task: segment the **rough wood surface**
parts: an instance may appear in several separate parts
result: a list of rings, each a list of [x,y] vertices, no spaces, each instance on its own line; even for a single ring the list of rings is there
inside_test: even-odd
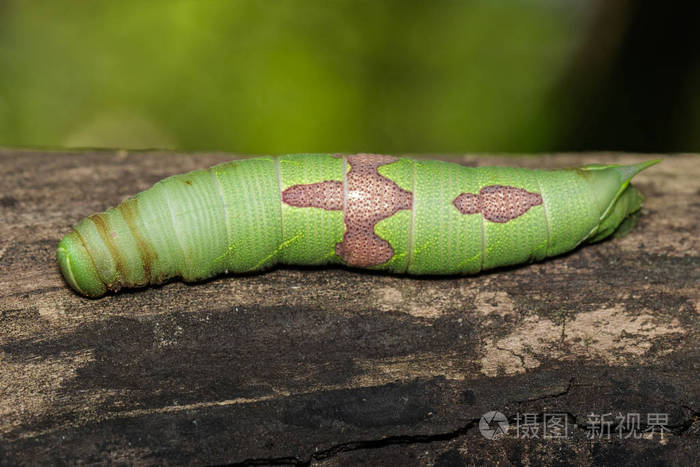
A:
[[[34,464],[128,462],[137,464],[234,463],[459,465],[476,463],[597,465],[603,462],[691,465],[700,454],[699,309],[700,158],[693,155],[672,156],[634,179],[647,198],[639,226],[626,237],[588,246],[547,262],[470,277],[415,278],[365,273],[343,269],[277,269],[265,274],[221,277],[196,286],[177,282],[91,301],[76,295],[63,283],[54,258],[57,242],[79,218],[113,205],[166,176],[227,161],[232,155],[91,151],[67,153],[0,149],[0,464]],[[588,440],[589,414],[641,413],[641,430],[648,428],[647,413],[668,414],[666,435]],[[559,167],[591,162],[636,162],[656,156],[597,153],[523,158],[461,157],[463,164]],[[538,420],[553,412],[564,413],[572,434],[566,439],[524,438],[512,429],[518,414],[537,414]],[[491,441],[479,433],[480,416],[493,409],[508,415],[511,428],[507,436]]]

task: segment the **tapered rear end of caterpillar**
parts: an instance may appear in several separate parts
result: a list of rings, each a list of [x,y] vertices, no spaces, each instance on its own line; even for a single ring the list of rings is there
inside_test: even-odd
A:
[[[596,190],[601,197],[602,206],[606,206],[602,211],[600,221],[595,231],[590,234],[585,240],[588,244],[600,241],[615,233],[624,234],[637,223],[635,214],[641,208],[644,198],[640,192],[630,184],[631,179],[640,172],[660,162],[660,159],[655,159],[632,165],[589,166],[585,168],[595,174],[597,172],[601,173],[605,172],[612,175],[613,191],[609,189],[607,194],[603,189],[604,185],[600,183],[601,189]]]

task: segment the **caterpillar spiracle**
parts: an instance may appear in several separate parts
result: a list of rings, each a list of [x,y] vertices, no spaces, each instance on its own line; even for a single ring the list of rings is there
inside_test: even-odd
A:
[[[159,284],[176,277],[195,282],[226,272],[239,273],[264,270],[277,264],[300,265],[336,264],[418,275],[443,274],[471,274],[497,267],[538,261],[608,237],[640,209],[643,196],[628,183],[635,174],[660,161],[653,160],[634,165],[588,165],[573,169],[549,170],[497,167],[468,167],[453,163],[368,154],[343,155],[301,154],[238,160],[167,178],[117,206],[81,220],[58,244],[57,259],[66,282],[80,294],[94,298],[122,288]]]

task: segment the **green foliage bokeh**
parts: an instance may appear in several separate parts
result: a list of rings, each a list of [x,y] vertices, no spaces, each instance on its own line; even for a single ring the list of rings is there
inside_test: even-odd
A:
[[[585,11],[570,2],[529,1],[450,1],[428,2],[354,0],[315,1],[211,0],[197,1],[173,0],[166,1],[36,2],[9,1],[0,4],[0,146],[122,147],[127,148],[159,147],[187,150],[220,150],[248,153],[343,152],[366,151],[393,153],[493,151],[546,151],[560,121],[550,104],[552,90],[571,59],[585,24]]]

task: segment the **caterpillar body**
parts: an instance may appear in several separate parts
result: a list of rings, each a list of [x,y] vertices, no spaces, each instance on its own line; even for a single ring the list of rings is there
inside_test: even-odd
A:
[[[122,288],[158,284],[178,276],[187,282],[201,280],[226,272],[238,273],[263,270],[276,264],[307,265],[337,264],[412,274],[474,274],[486,269],[535,261],[567,252],[582,243],[598,241],[610,235],[641,206],[643,196],[629,184],[632,177],[659,160],[632,165],[591,165],[565,170],[538,170],[498,167],[467,167],[452,163],[367,154],[343,155],[301,154],[234,161],[164,179],[116,207],[83,219],[58,244],[57,259],[67,283],[79,293],[94,298]]]

